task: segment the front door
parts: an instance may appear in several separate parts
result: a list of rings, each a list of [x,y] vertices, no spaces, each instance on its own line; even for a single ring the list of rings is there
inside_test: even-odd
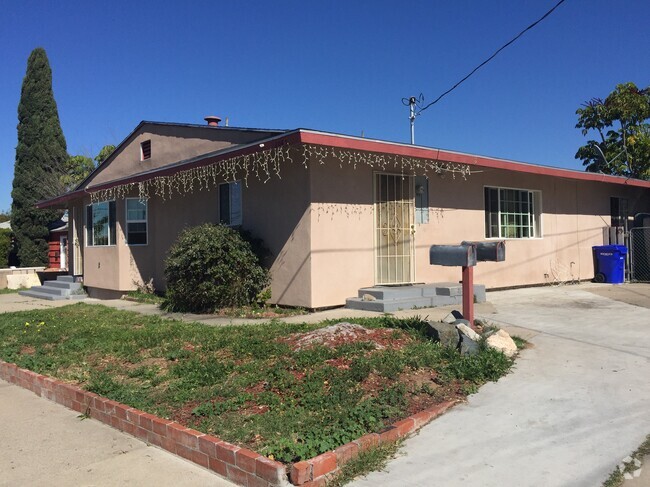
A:
[[[72,250],[70,253],[72,260],[70,268],[74,276],[78,276],[83,274],[83,240],[84,236],[83,211],[76,206],[72,207],[72,236],[73,240],[72,245]]]
[[[414,282],[414,240],[413,236],[414,224],[414,185],[412,176],[408,176],[379,173],[375,173],[375,226],[376,284],[405,284]]]

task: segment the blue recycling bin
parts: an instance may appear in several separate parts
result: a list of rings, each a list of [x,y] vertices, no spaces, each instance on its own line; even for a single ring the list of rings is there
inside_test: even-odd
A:
[[[594,282],[619,284],[624,283],[625,275],[625,264],[627,249],[624,245],[606,245],[593,247],[595,270]]]

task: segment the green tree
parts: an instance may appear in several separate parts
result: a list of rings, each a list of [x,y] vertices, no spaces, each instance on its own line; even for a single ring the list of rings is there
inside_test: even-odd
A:
[[[69,157],[64,166],[64,171],[61,177],[61,182],[64,191],[69,191],[73,189],[87,177],[95,168],[93,161],[90,157],[79,155]]]
[[[65,139],[60,124],[57,107],[52,90],[52,73],[45,50],[41,48],[35,48],[29,56],[18,109],[18,136],[12,193],[12,207],[11,222],[16,241],[19,262],[21,266],[47,265],[48,237],[48,224],[60,217],[60,211],[37,209],[34,205],[40,200],[55,196],[61,192],[61,175],[68,157]]]
[[[115,149],[116,148],[113,144],[108,144],[103,147],[95,158],[96,166],[99,167],[111,154]]]
[[[650,87],[641,90],[632,82],[617,85],[616,89],[605,99],[593,98],[576,111],[578,118],[576,128],[580,128],[584,136],[594,130],[598,135],[598,140],[589,140],[586,145],[579,148],[575,157],[583,161],[587,171],[604,173],[648,180],[650,176],[650,124],[647,123],[650,118]]]

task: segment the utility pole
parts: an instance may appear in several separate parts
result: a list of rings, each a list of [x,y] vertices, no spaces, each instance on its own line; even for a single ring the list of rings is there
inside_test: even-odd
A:
[[[415,112],[416,102],[416,97],[410,97],[408,101],[410,110],[409,121],[410,119],[410,142],[413,146],[415,143],[415,137],[414,126],[416,114]]]

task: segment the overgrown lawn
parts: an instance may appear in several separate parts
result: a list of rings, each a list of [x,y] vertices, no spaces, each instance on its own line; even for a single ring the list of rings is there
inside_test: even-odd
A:
[[[213,327],[164,319],[95,305],[79,303],[59,308],[0,314],[0,358],[36,372],[56,377],[112,399],[215,435],[227,441],[242,445],[283,462],[290,462],[315,456],[394,422],[425,407],[473,392],[484,382],[496,380],[510,369],[512,361],[499,352],[484,348],[476,356],[462,357],[455,351],[440,346],[423,337],[420,319],[399,320],[387,317],[349,320],[375,331],[379,341],[361,339],[345,342],[297,347],[295,337],[330,324],[286,324],[278,321],[242,326]]]

